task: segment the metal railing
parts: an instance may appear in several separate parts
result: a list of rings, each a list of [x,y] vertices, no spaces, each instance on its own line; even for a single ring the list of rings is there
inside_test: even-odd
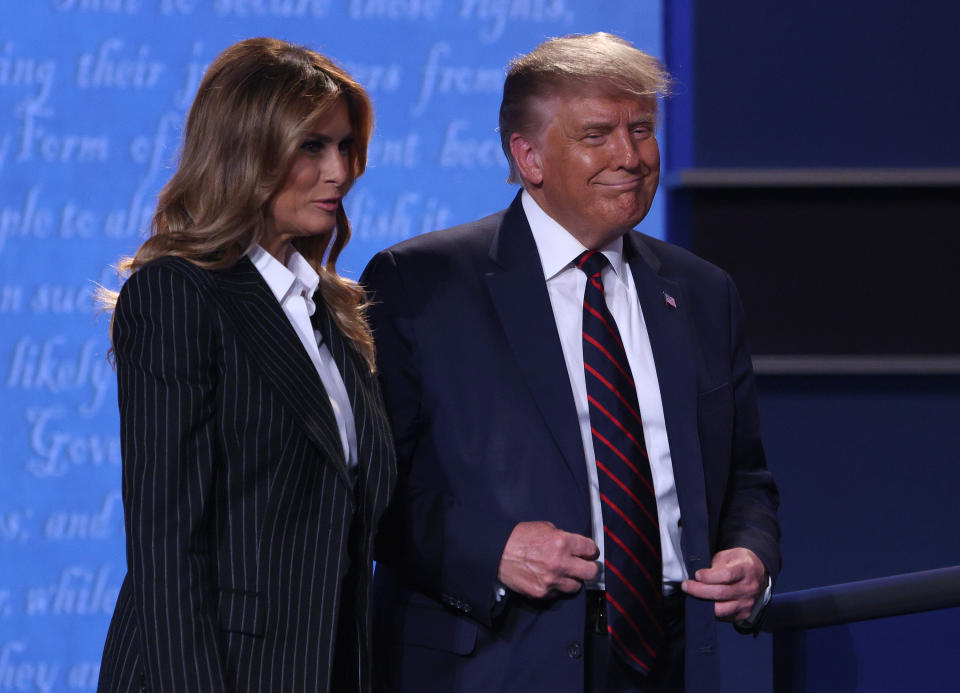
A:
[[[960,566],[956,566],[888,577],[841,584],[774,595],[760,629],[769,632],[814,628],[944,608],[960,607]]]

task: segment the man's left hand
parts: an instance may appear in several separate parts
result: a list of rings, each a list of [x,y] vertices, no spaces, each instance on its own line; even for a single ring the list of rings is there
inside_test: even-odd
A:
[[[683,591],[694,598],[715,601],[715,614],[718,619],[725,621],[742,621],[750,618],[755,602],[761,598],[768,585],[768,577],[765,567],[756,554],[745,548],[740,547],[721,551],[714,555],[711,567],[697,571],[693,579],[686,580],[680,585]]]

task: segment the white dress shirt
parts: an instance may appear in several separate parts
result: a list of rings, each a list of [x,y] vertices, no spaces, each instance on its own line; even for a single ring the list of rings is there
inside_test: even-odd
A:
[[[680,513],[660,391],[652,350],[632,274],[623,256],[623,239],[619,238],[601,251],[610,263],[602,275],[607,306],[615,320],[625,348],[630,369],[637,387],[637,395],[656,498],[663,563],[663,580],[668,592],[688,576],[681,555]],[[573,393],[583,445],[589,485],[593,538],[600,550],[601,571],[595,581],[586,585],[592,589],[603,589],[604,536],[599,486],[590,422],[583,361],[582,336],[582,310],[587,275],[574,266],[574,259],[587,249],[559,224],[545,213],[525,190],[522,194],[522,205],[533,234],[540,257]]]
[[[348,394],[341,375],[333,358],[319,331],[313,329],[310,318],[317,309],[312,299],[319,285],[319,275],[300,253],[292,248],[286,266],[257,244],[249,251],[248,256],[273,292],[316,368],[330,401],[337,423],[345,458],[349,469],[354,469],[357,464],[357,447],[354,417]]]

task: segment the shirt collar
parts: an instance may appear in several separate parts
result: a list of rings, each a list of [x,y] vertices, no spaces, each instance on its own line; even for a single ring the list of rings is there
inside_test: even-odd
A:
[[[572,266],[573,261],[587,248],[542,209],[525,189],[521,196],[521,202],[537,247],[545,277],[548,281],[561,272]],[[601,250],[618,277],[622,278],[624,274],[623,239],[621,235]]]
[[[259,245],[255,245],[247,254],[268,285],[278,301],[282,305],[288,296],[294,293],[304,292],[305,297],[309,299],[313,296],[319,285],[319,274],[297,250],[292,247],[286,265],[282,263]]]

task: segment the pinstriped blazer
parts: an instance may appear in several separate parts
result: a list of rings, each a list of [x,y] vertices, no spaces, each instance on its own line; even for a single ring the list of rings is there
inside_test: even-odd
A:
[[[374,530],[394,485],[396,473],[391,439],[376,380],[353,345],[336,328],[321,299],[313,323],[322,332],[344,380],[356,421],[359,466],[355,482],[347,468],[334,415],[317,371],[267,284],[247,257],[227,271],[209,272],[177,258],[162,258],[140,268],[124,285],[116,308],[114,328],[121,422],[127,569],[104,648],[99,691],[354,691],[371,692],[370,599]]]

